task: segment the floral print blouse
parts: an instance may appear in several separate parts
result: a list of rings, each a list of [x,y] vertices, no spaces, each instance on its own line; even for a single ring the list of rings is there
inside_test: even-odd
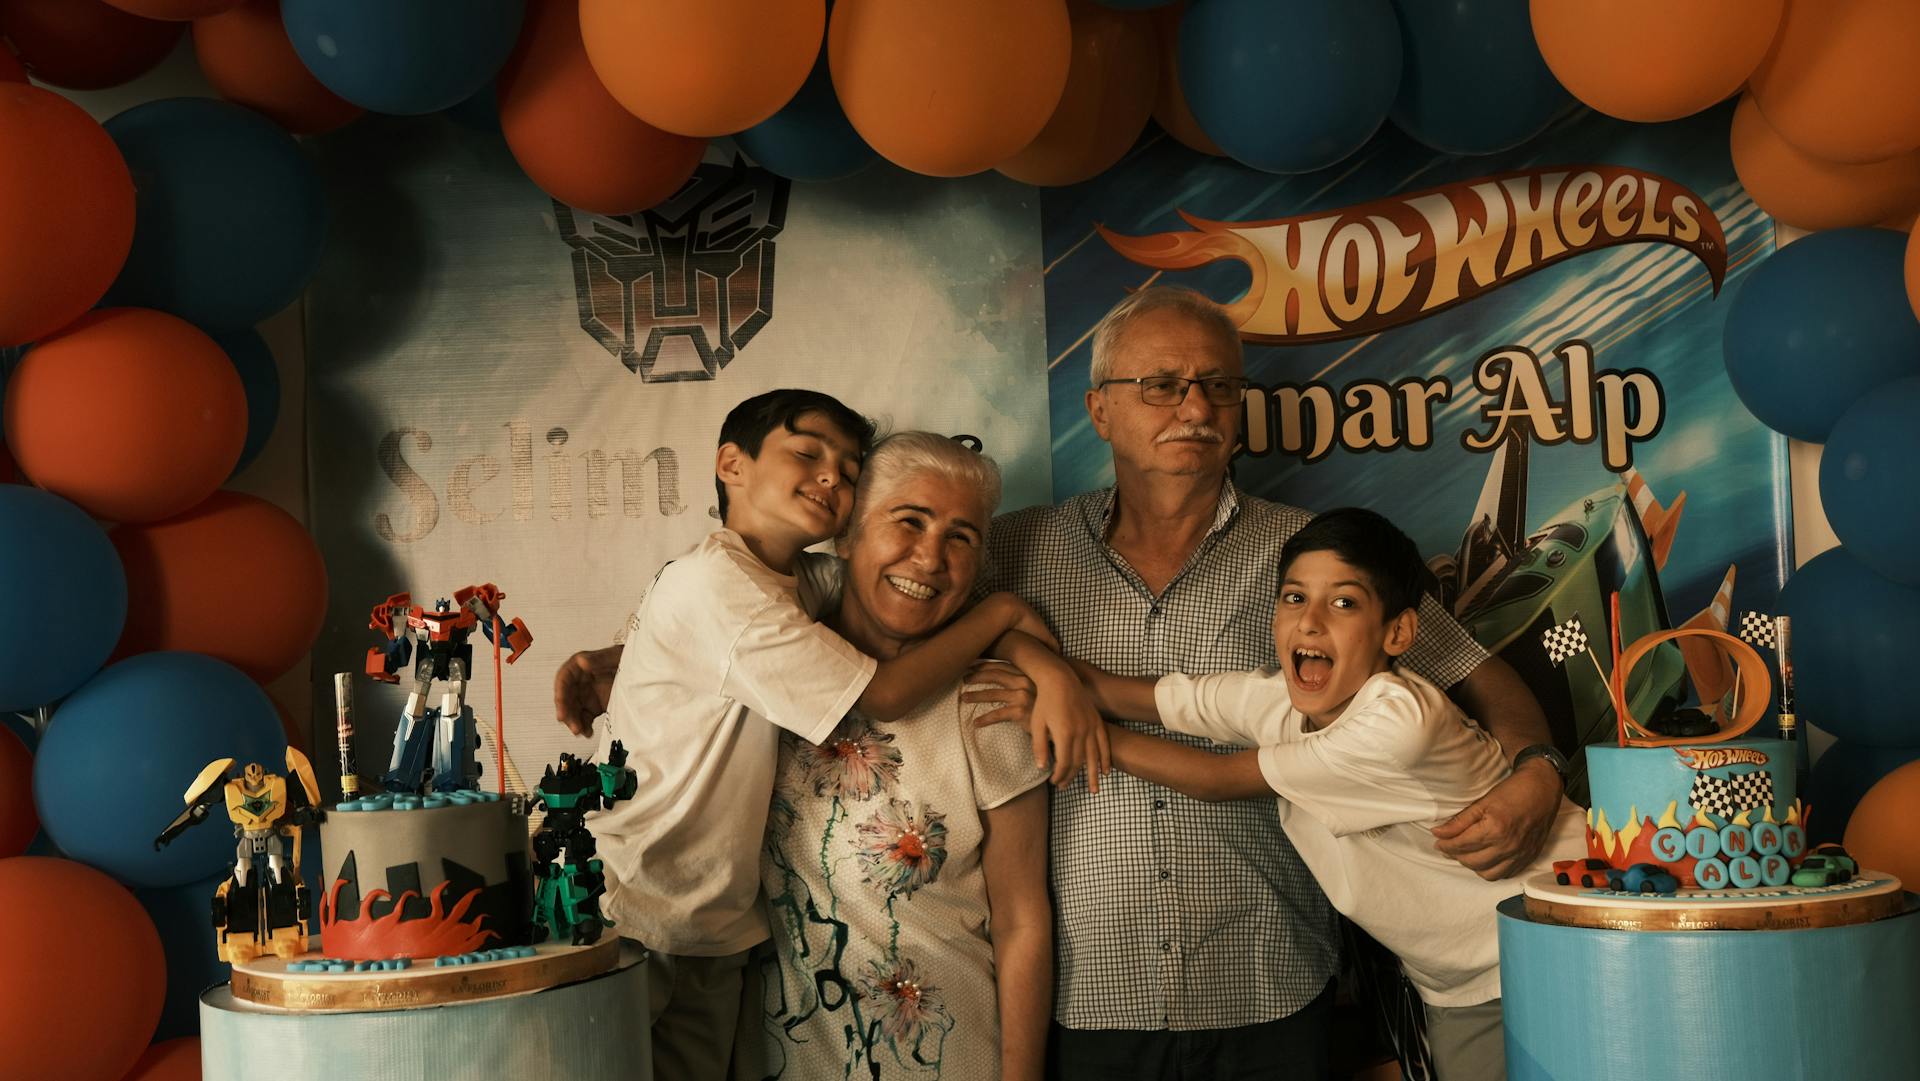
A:
[[[766,971],[764,1027],[768,1077],[814,1081],[818,1079],[942,1078],[963,1081],[999,1078],[999,1025],[986,882],[980,863],[984,813],[1045,781],[1046,772],[1034,766],[1027,733],[1015,723],[976,729],[972,718],[989,707],[959,702],[959,684],[897,721],[879,724],[852,712],[819,747],[789,735],[783,740],[761,869],[779,969]]]

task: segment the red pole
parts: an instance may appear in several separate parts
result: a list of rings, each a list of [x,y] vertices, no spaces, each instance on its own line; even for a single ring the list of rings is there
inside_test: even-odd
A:
[[[1620,629],[1619,596],[1617,591],[1610,594],[1609,600],[1610,608],[1611,671],[1609,687],[1616,713],[1619,747],[1627,746],[1627,732],[1625,722],[1625,702],[1626,694],[1624,674],[1620,670]]]
[[[496,776],[500,795],[506,795],[504,736],[504,714],[502,680],[503,679],[500,658],[500,641],[502,630],[500,620],[496,612],[492,617],[494,633],[492,637],[494,664],[496,679],[496,741],[497,761]]]

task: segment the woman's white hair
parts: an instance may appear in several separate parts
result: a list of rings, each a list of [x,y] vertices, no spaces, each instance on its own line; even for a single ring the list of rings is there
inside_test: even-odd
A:
[[[867,515],[889,503],[893,492],[916,477],[930,473],[960,483],[979,494],[984,516],[989,519],[997,509],[1002,493],[1001,471],[993,459],[947,437],[932,432],[911,430],[891,434],[877,443],[865,458],[856,489],[849,543],[857,536]],[[987,522],[978,523],[984,530]]]
[[[1216,335],[1235,358],[1243,356],[1239,329],[1222,306],[1206,296],[1188,288],[1176,286],[1152,286],[1132,293],[1107,312],[1095,327],[1091,346],[1090,386],[1096,388],[1109,377],[1126,331],[1133,321],[1154,312],[1171,311],[1188,317]]]

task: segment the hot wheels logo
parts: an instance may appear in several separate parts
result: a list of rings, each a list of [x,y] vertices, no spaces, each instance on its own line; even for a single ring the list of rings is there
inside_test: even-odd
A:
[[[1668,178],[1621,166],[1595,165],[1514,171],[1365,203],[1340,210],[1252,222],[1211,221],[1180,212],[1194,231],[1128,236],[1100,227],[1101,234],[1117,252],[1138,264],[1164,270],[1192,268],[1231,258],[1246,264],[1253,275],[1247,294],[1226,307],[1247,341],[1292,344],[1357,337],[1424,318],[1557,262],[1609,247],[1640,242],[1671,244],[1692,253],[1708,269],[1716,295],[1724,277],[1727,259],[1723,227],[1701,197]]]

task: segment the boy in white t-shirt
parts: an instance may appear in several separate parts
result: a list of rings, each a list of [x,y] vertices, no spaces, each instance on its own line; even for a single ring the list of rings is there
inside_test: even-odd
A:
[[[654,1078],[693,1081],[726,1077],[741,1011],[747,951],[770,937],[759,894],[759,856],[771,797],[780,728],[818,743],[856,706],[875,721],[895,719],[955,680],[995,641],[1018,629],[1058,648],[1037,616],[1013,594],[992,594],[913,651],[879,663],[815,621],[838,577],[805,548],[838,535],[847,523],[861,462],[874,437],[871,422],[824,393],[781,389],[746,400],[729,413],[721,431],[715,476],[723,528],[660,570],[632,621],[600,740],[603,759],[612,741],[622,740],[638,778],[636,794],[590,823],[609,877],[602,908],[620,934],[648,947]],[[1083,733],[1061,735],[1053,744],[1063,754],[1090,744],[1100,725],[1088,709]]]
[[[1115,725],[1109,732],[1115,767],[1207,801],[1280,795],[1279,814],[1288,836],[1334,906],[1395,954],[1425,1003],[1434,1062],[1441,1081],[1505,1078],[1494,906],[1517,891],[1510,883],[1488,881],[1437,851],[1430,829],[1480,798],[1510,770],[1497,742],[1428,681],[1392,664],[1414,641],[1423,569],[1415,544],[1384,517],[1351,507],[1318,515],[1283,546],[1273,630],[1281,671],[1128,679],[1076,664],[1105,714],[1255,749],[1220,755]],[[1546,851],[1526,873],[1548,871],[1553,858],[1584,852],[1584,818],[1565,799]]]

